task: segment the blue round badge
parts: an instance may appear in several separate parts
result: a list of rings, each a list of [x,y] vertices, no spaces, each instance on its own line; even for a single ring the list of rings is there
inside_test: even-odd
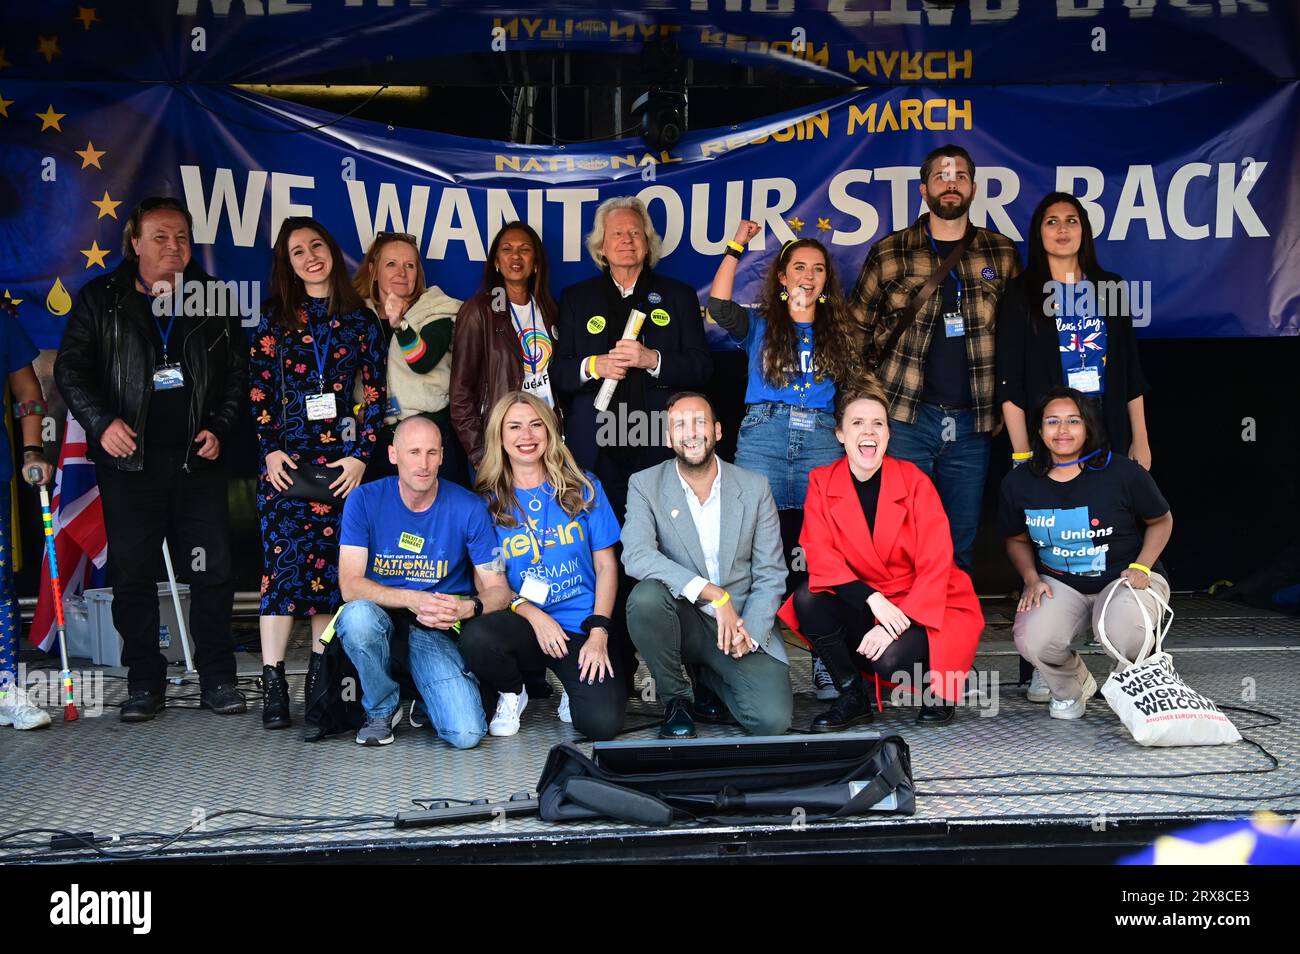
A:
[[[993,281],[996,277],[996,273],[992,267],[984,267],[981,272],[981,277],[987,281]]]
[[[650,292],[647,296],[647,302],[653,305],[659,305],[662,301],[662,296],[656,292]]]

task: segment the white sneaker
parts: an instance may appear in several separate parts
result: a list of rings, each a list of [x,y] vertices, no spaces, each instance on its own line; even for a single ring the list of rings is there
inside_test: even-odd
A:
[[[1056,719],[1071,720],[1079,719],[1085,714],[1087,701],[1097,692],[1097,683],[1090,673],[1080,695],[1076,700],[1060,700],[1052,698],[1049,704],[1049,716]]]
[[[31,703],[25,690],[20,688],[11,688],[0,702],[0,726],[11,726],[19,730],[28,730],[48,726],[51,722],[51,718],[47,712]]]
[[[1035,703],[1047,703],[1051,698],[1051,693],[1046,681],[1040,670],[1035,668],[1032,675],[1031,680],[1026,690],[1026,700]]]
[[[558,717],[563,723],[572,724],[572,718],[570,706],[570,700],[567,691],[563,692],[559,703],[558,712]]]
[[[514,736],[520,729],[520,717],[528,704],[528,696],[525,688],[520,694],[508,693],[499,693],[498,703],[495,714],[489,726],[489,734],[498,737]]]
[[[823,701],[837,699],[840,694],[839,690],[829,672],[820,658],[815,656],[813,663],[812,672],[812,684],[816,698]]]

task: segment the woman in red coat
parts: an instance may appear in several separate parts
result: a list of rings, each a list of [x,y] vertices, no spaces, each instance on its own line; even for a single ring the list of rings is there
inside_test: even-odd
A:
[[[872,677],[878,701],[880,683],[907,685],[922,696],[918,722],[940,725],[952,721],[955,701],[960,700],[985,622],[969,576],[955,567],[948,521],[932,482],[914,465],[885,455],[889,438],[889,411],[886,394],[873,384],[845,392],[839,404],[836,435],[846,449],[846,459],[811,471],[800,542],[807,559],[809,579],[783,606],[779,617],[816,650],[841,689],[831,709],[812,720],[812,732],[836,731],[873,720],[872,704],[862,673]]]

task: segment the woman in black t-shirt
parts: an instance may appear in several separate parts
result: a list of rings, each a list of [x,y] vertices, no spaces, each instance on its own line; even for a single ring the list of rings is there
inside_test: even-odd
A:
[[[1087,700],[1097,691],[1097,683],[1069,642],[1090,624],[1095,631],[1112,590],[1119,587],[1105,610],[1106,638],[1130,661],[1147,652],[1148,617],[1154,625],[1160,618],[1160,603],[1168,602],[1169,586],[1157,562],[1171,535],[1173,519],[1168,505],[1148,472],[1138,463],[1110,451],[1093,404],[1074,388],[1051,388],[1038,403],[1030,434],[1032,460],[1012,470],[1002,482],[999,522],[1009,558],[1025,582],[1013,628],[1017,649],[1040,670],[1050,690],[1049,716],[1075,720],[1083,715]]]

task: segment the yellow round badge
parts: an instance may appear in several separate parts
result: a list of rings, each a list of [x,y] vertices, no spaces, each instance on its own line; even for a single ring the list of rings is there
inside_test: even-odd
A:
[[[606,326],[606,320],[603,316],[597,315],[589,318],[586,327],[588,332],[592,334],[598,334],[604,330]]]
[[[670,315],[665,309],[654,309],[649,316],[655,325],[662,327],[667,326],[670,322]]]

